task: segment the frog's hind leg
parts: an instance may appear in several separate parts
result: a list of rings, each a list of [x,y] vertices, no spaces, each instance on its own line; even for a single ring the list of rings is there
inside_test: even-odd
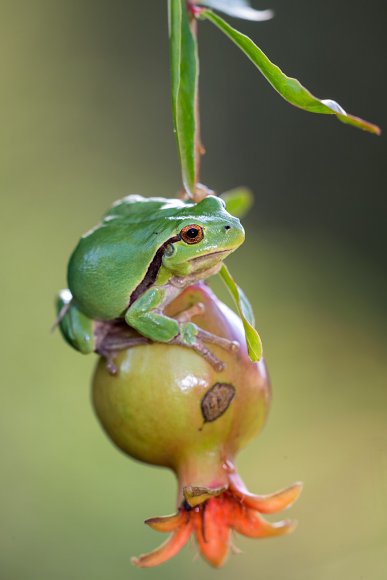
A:
[[[105,358],[108,372],[113,375],[117,374],[118,370],[114,362],[115,357],[117,356],[118,352],[140,345],[149,344],[151,341],[145,337],[137,334],[133,335],[128,334],[129,328],[127,325],[101,323],[96,330],[96,343],[95,352]]]
[[[82,313],[73,302],[71,294],[69,290],[62,290],[59,295],[56,302],[57,318],[55,326],[59,326],[61,332],[63,337],[70,346],[84,354],[88,354],[94,351],[94,325],[93,321]]]

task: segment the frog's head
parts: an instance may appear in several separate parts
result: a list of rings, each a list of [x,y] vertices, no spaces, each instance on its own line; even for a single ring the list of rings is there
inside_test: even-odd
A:
[[[208,196],[197,204],[189,204],[181,212],[176,223],[176,237],[166,246],[162,261],[164,267],[177,276],[197,275],[205,278],[205,273],[216,269],[227,256],[241,245],[245,238],[244,230],[238,218],[233,217],[226,211],[224,200],[214,196]]]

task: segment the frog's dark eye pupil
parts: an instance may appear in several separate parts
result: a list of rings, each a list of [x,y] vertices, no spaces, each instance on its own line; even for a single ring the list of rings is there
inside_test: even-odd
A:
[[[180,233],[182,240],[188,244],[194,244],[200,242],[204,236],[203,229],[200,225],[193,224],[186,226],[182,229]]]

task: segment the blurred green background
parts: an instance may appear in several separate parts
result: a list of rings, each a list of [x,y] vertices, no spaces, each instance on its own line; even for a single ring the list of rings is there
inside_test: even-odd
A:
[[[231,557],[223,571],[215,572],[197,558],[194,545],[160,569],[141,571],[131,568],[130,557],[155,547],[162,537],[141,524],[146,517],[173,512],[176,485],[171,473],[135,463],[116,451],[98,426],[89,401],[89,384],[95,358],[79,356],[48,330],[54,321],[53,298],[64,285],[67,259],[81,233],[91,227],[114,199],[128,193],[173,196],[179,187],[179,173],[169,107],[166,2],[43,0],[2,0],[0,24],[0,142],[2,304],[0,439],[1,453],[0,502],[0,580],[62,580],[152,578],[242,577],[269,580],[380,580],[387,575],[387,508],[386,211],[386,142],[341,125],[332,118],[309,115],[288,106],[270,89],[244,57],[208,23],[200,26],[203,138],[208,152],[203,164],[203,181],[219,191],[241,184],[252,186],[256,197],[255,210],[246,221],[248,241],[229,265],[252,299],[273,382],[273,405],[265,431],[240,456],[238,467],[250,490],[266,494],[300,479],[306,481],[303,496],[290,513],[301,523],[292,537],[263,541],[235,540],[245,554]],[[277,18],[267,24],[238,23],[288,74],[299,77],[317,96],[336,98],[349,111],[387,127],[385,110],[385,56],[386,4],[383,0],[319,2],[272,0]]]

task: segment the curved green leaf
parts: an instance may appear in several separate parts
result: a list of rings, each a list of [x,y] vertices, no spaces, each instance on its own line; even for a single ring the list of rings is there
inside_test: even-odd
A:
[[[169,22],[172,102],[173,121],[181,163],[183,183],[188,194],[193,195],[196,181],[196,157],[197,153],[195,144],[196,132],[196,124],[195,111],[197,95],[198,72],[199,68],[198,61],[197,42],[192,33],[190,26],[188,13],[185,0],[169,0]]]
[[[168,0],[168,13],[169,29],[170,51],[171,83],[172,104],[174,129],[176,130],[176,107],[178,90],[180,79],[181,44],[181,31],[182,9],[180,0]]]
[[[210,10],[205,9],[201,11],[199,17],[210,21],[216,26],[240,48],[260,71],[277,92],[286,100],[293,105],[309,112],[324,114],[334,114],[343,123],[351,125],[374,134],[378,135],[382,132],[379,127],[360,118],[347,114],[341,106],[336,102],[329,99],[321,100],[315,97],[305,88],[300,83],[297,79],[288,77],[282,72],[278,66],[274,65],[252,40],[232,27],[220,17]]]
[[[274,14],[272,10],[257,10],[252,8],[248,0],[199,0],[198,4],[216,10],[220,11],[232,17],[234,17],[252,21],[265,21],[273,18]]]
[[[223,264],[219,273],[223,281],[227,287],[236,305],[238,313],[241,317],[245,332],[246,341],[248,349],[249,356],[252,361],[259,361],[262,357],[262,343],[258,333],[254,327],[254,317],[251,305],[242,289],[238,286],[232,277],[227,267]]]
[[[220,196],[225,202],[227,211],[232,215],[236,217],[241,218],[245,216],[251,208],[253,204],[254,199],[251,190],[245,187],[240,187],[224,192]]]

